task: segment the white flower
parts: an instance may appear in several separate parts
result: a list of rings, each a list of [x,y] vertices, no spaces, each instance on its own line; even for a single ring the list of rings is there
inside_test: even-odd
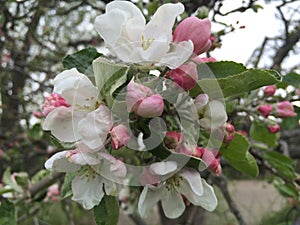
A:
[[[61,141],[66,142],[73,142],[81,140],[85,144],[92,149],[99,149],[104,146],[108,133],[112,126],[113,122],[112,116],[110,110],[104,105],[100,103],[101,97],[97,88],[93,84],[85,75],[78,72],[77,69],[73,68],[74,69],[66,70],[56,76],[54,80],[54,93],[60,94],[66,101],[70,107],[61,106],[54,109],[48,114],[44,122],[43,127],[44,130],[50,130],[55,137]]]
[[[145,217],[152,207],[160,200],[165,214],[169,218],[177,218],[185,211],[185,204],[182,196],[185,196],[193,205],[200,206],[209,211],[213,211],[217,205],[217,200],[213,188],[203,179],[201,179],[199,172],[193,169],[183,169],[175,174],[177,167],[176,162],[159,162],[151,165],[150,168],[151,173],[155,176],[160,176],[168,174],[172,175],[164,181],[160,182],[157,186],[149,184],[145,186],[140,196],[138,204],[138,210],[142,217]]]
[[[86,209],[90,209],[99,204],[105,194],[110,195],[117,195],[117,186],[116,181],[120,183],[126,174],[126,168],[123,162],[106,153],[93,152],[88,147],[81,143],[79,143],[76,150],[64,151],[57,153],[45,162],[45,168],[52,171],[61,172],[76,172],[76,175],[72,181],[72,191],[73,195],[72,200],[76,201],[81,204]]]
[[[223,126],[227,120],[228,119],[226,111],[224,104],[220,101],[216,100],[213,100],[209,102],[204,106],[203,105],[201,111],[204,111],[203,115],[203,119],[202,117],[199,122],[201,127],[202,127],[208,130],[214,131]]]
[[[184,7],[182,3],[172,4],[165,4],[160,7],[147,24],[142,12],[133,3],[126,1],[114,1],[106,5],[106,13],[97,17],[95,21],[95,28],[103,39],[107,47],[120,59],[125,62],[134,63],[148,64],[165,65],[173,69],[178,67],[184,63],[191,55],[193,51],[193,43],[190,41],[183,41],[176,44],[175,43],[171,44],[172,40],[172,28],[177,16],[184,12]]]

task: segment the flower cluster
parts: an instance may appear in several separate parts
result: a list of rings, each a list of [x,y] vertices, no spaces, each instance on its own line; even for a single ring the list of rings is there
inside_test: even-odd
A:
[[[264,117],[266,121],[268,129],[271,133],[277,133],[280,129],[280,125],[276,121],[268,119],[270,115],[271,116],[282,118],[293,117],[297,115],[294,111],[294,108],[291,102],[286,100],[285,100],[273,103],[265,103],[258,106],[257,109],[260,114],[260,115]],[[269,98],[272,100],[276,92],[276,88],[275,84],[270,86],[266,86],[264,89],[264,97]]]
[[[133,149],[138,155],[146,151],[152,157],[151,164],[145,167],[140,161],[141,172],[138,184],[143,187],[138,203],[138,210],[142,216],[146,216],[151,208],[160,200],[167,218],[176,218],[182,214],[188,201],[211,211],[215,209],[217,201],[213,188],[199,175],[203,165],[218,176],[221,172],[220,161],[215,153],[218,147],[213,145],[207,145],[210,134],[217,144],[228,143],[234,138],[234,128],[227,124],[227,116],[223,100],[211,98],[208,94],[201,94],[195,97],[189,96],[189,91],[197,85],[198,78],[197,65],[217,61],[213,58],[202,58],[198,55],[208,50],[211,45],[210,22],[207,18],[202,20],[195,17],[189,17],[180,22],[172,34],[173,26],[176,19],[184,10],[183,3],[161,5],[147,24],[142,12],[132,3],[127,1],[114,1],[106,5],[106,13],[96,17],[95,28],[102,38],[106,46],[122,63],[132,69],[123,73],[125,79],[111,81],[99,84],[99,78],[107,76],[107,70],[97,68],[102,59],[98,59],[93,62],[96,81],[96,87],[90,79],[75,68],[63,71],[55,77],[53,92],[42,107],[42,113],[45,117],[43,129],[49,131],[59,142],[71,144],[69,149],[56,153],[46,161],[45,166],[48,170],[72,174],[72,199],[87,209],[97,206],[105,195],[117,196],[124,184],[132,178],[126,164]],[[160,72],[159,77],[149,74],[154,68]],[[198,166],[192,166],[187,163],[191,158]],[[115,71],[113,66],[108,71]],[[164,157],[165,153],[171,157]],[[111,64],[122,65],[115,62]]]

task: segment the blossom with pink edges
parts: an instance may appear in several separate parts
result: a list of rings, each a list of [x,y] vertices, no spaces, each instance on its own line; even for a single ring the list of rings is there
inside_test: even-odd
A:
[[[294,111],[294,108],[292,104],[288,101],[283,101],[279,103],[278,104],[276,110],[276,111],[280,117],[293,117],[297,115]]]
[[[42,113],[45,118],[51,111],[52,111],[56,108],[63,106],[64,107],[70,107],[70,106],[66,101],[60,94],[56,93],[52,93],[51,95],[46,97],[46,100],[43,106],[42,107]]]
[[[115,126],[110,130],[111,140],[111,144],[113,149],[118,149],[122,147],[127,144],[130,140],[130,133],[128,129],[125,125],[121,124],[119,124]]]
[[[126,103],[128,112],[134,112],[138,115],[143,117],[150,118],[159,116],[163,113],[164,107],[164,102],[162,97],[160,94],[156,94],[148,87],[141,84],[135,83],[132,79],[127,86]]]
[[[270,125],[269,124],[268,129],[271,133],[277,133],[281,128],[279,124],[272,124],[274,125]]]

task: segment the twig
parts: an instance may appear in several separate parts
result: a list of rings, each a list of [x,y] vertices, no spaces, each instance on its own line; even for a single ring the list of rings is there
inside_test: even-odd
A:
[[[228,189],[226,177],[222,175],[220,176],[218,176],[212,175],[212,180],[214,184],[218,186],[224,197],[229,207],[231,212],[233,213],[237,220],[240,225],[246,225],[246,223],[243,218],[236,204],[231,197],[229,192]]]
[[[43,179],[39,182],[29,188],[30,197],[35,195],[40,191],[51,185],[53,183],[62,175],[62,173],[58,173],[54,172],[49,176]]]
[[[136,225],[147,225],[143,219],[137,214],[130,214],[129,216]]]

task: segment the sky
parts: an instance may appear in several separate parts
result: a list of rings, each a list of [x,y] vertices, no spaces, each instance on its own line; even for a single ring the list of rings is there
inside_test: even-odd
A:
[[[248,10],[242,13],[234,13],[229,15],[225,17],[216,17],[227,24],[231,24],[237,29],[233,32],[222,37],[222,47],[212,52],[212,56],[219,60],[231,60],[237,62],[246,63],[252,54],[254,49],[261,45],[263,41],[265,36],[271,37],[276,35],[279,31],[280,27],[280,21],[275,18],[276,9],[275,8],[275,3],[265,4],[263,0],[258,3],[265,8],[261,9],[256,13],[252,10]],[[235,8],[237,4],[236,5],[236,1],[225,0],[224,6],[227,6],[228,11]],[[215,32],[222,28],[219,24],[212,24],[212,32]],[[245,29],[239,29],[240,26],[245,26]]]

